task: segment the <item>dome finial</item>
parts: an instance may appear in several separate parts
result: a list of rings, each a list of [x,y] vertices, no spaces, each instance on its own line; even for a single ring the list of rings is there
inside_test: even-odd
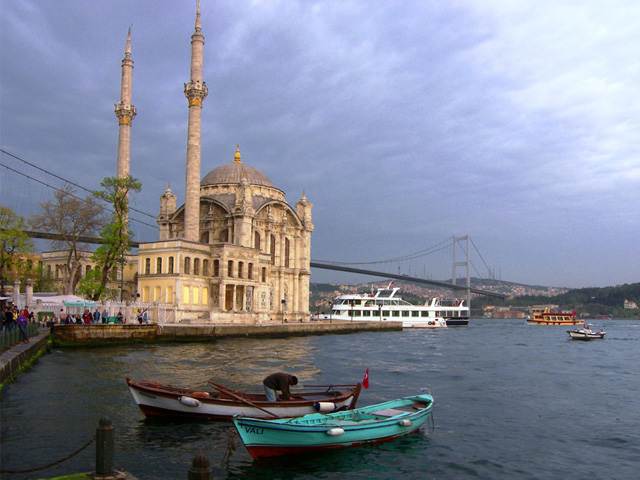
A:
[[[234,163],[242,164],[241,159],[240,161],[241,157],[239,150],[239,145],[237,145],[236,154],[235,152],[234,159]]]

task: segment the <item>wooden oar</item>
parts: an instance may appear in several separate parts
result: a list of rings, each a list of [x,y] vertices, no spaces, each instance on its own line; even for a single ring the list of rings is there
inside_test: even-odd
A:
[[[219,385],[213,382],[209,382],[217,389],[222,392],[227,394],[240,401],[248,405],[258,409],[276,418],[281,418],[281,417],[267,410],[240,396],[235,394],[234,392],[227,388]]]

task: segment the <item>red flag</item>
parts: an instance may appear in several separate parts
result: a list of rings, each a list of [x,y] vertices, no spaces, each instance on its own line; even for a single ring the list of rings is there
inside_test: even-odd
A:
[[[362,383],[365,389],[368,389],[369,387],[369,369],[367,368],[364,378]]]

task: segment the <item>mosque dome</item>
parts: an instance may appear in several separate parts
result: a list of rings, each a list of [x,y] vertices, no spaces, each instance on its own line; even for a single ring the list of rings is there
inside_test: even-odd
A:
[[[264,173],[257,169],[248,165],[242,163],[240,160],[239,146],[236,152],[234,161],[228,164],[223,165],[216,168],[207,173],[203,178],[201,182],[201,186],[221,184],[237,184],[241,182],[244,174],[247,181],[250,185],[259,185],[271,187],[275,187],[272,181]]]

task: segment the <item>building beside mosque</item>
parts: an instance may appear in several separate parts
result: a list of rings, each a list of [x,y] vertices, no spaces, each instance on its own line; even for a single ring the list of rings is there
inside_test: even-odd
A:
[[[266,174],[242,161],[239,146],[232,157],[230,148],[228,160],[201,177],[201,112],[208,93],[202,74],[204,37],[201,30],[200,9],[198,4],[194,34],[191,39],[191,78],[184,88],[189,110],[187,142],[185,203],[177,207],[177,199],[169,185],[160,198],[158,241],[140,244],[138,251],[137,289],[141,302],[173,308],[176,322],[211,323],[260,323],[308,320],[309,316],[309,289],[311,234],[313,227],[311,215],[312,205],[303,194],[293,209],[285,200],[285,193],[276,187]],[[116,105],[116,115],[119,121],[118,176],[128,175],[132,121],[137,112],[131,103],[132,69],[130,34],[128,34],[122,69],[121,101]]]

